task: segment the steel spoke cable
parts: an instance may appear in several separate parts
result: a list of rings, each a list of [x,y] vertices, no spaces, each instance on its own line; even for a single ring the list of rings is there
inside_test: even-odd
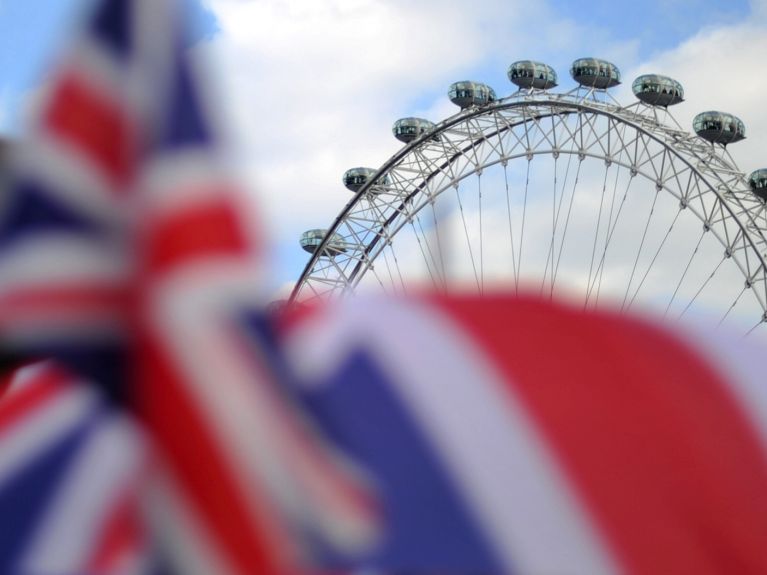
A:
[[[587,286],[587,291],[584,305],[584,309],[587,307],[592,291],[600,276],[601,268],[605,253],[614,211],[617,194],[618,183],[620,175],[620,170],[615,170],[615,176],[612,187],[612,191],[610,203],[610,207],[607,220],[605,232],[605,250],[602,255],[602,260],[598,262],[596,270],[594,270],[594,275],[593,280],[590,276],[590,280]],[[597,238],[598,236],[598,230],[597,231]],[[597,241],[595,237],[595,242]]]
[[[621,170],[616,170],[611,199],[606,231],[604,249],[599,263],[595,272],[594,283],[589,283],[587,287],[586,306],[596,283],[597,289],[597,294],[595,300],[595,308],[598,303],[604,271],[606,256],[610,241],[627,196],[629,187],[633,180],[634,174],[632,173],[627,185],[626,191],[613,224],[613,215],[617,196],[618,184],[621,173]],[[627,126],[624,124],[621,129],[618,138],[623,146],[620,151],[621,154],[625,154],[627,149],[627,145],[625,141],[625,135]]]
[[[699,295],[703,292],[705,288],[713,278],[724,262],[728,258],[725,254],[720,261],[711,273],[706,279],[690,301],[689,301],[687,305],[677,318],[677,319],[681,319],[688,310],[693,304],[696,300]]]
[[[596,286],[597,290],[595,300],[595,307],[598,303],[601,292],[602,283],[606,266],[606,255],[620,216],[627,197],[629,187],[634,178],[630,178],[628,183],[626,191],[623,196],[614,221],[610,226],[610,220],[608,220],[608,233],[602,255],[598,267],[598,280]]]
[[[660,244],[643,275],[642,279],[640,282],[631,299],[628,306],[630,308],[633,304],[644,283],[657,259],[666,243],[667,240],[675,226],[677,220],[682,211],[681,207],[677,212],[672,222],[662,240]]]
[[[482,204],[481,172],[478,170],[477,175],[478,201],[479,213],[479,232],[480,262],[480,294],[483,294],[484,290],[484,261],[483,238]]]
[[[445,267],[445,259],[442,241],[441,238],[439,222],[437,217],[434,198],[433,195],[430,199],[431,209],[434,225],[437,242],[437,248],[439,259],[439,266],[444,288],[447,292],[447,277]]]
[[[507,161],[503,161],[503,165],[505,184],[506,201],[510,243],[512,259],[512,268],[514,276],[514,281],[515,287],[518,283],[516,258],[514,242],[512,221],[510,199],[510,194],[508,176]]]
[[[387,241],[389,250],[391,251],[392,256],[394,260],[396,270],[404,293],[408,292],[404,281],[397,256],[395,251],[390,241]]]
[[[423,227],[419,214],[416,214],[415,218],[417,222],[425,243],[431,261],[438,276],[438,265],[431,248],[431,242],[429,242],[428,237]]]
[[[519,247],[519,255],[517,261],[518,268],[516,273],[517,283],[515,287],[515,293],[518,293],[523,251],[526,216],[526,211],[527,205],[530,175],[530,163],[532,160],[528,158],[524,196],[523,203],[522,218]]]
[[[746,283],[738,295],[718,323],[717,328],[721,326],[721,325],[726,319],[737,304],[742,296],[749,287],[748,283]]]
[[[568,229],[574,200],[580,177],[580,172],[583,161],[581,160],[579,163],[576,173],[575,179],[571,193],[568,209],[561,240],[560,242],[560,246],[556,261],[556,265],[552,274],[551,295],[553,297],[554,286],[563,254]]]
[[[559,198],[559,202],[557,202],[558,175],[557,172],[557,158],[555,158],[554,181],[553,189],[554,193],[552,208],[552,233],[544,269],[540,290],[540,294],[542,294],[546,283],[546,278],[548,274],[549,262],[551,262],[552,272],[552,278],[554,271],[554,250],[557,226],[561,210],[562,200],[564,196],[568,179],[573,155],[568,153],[568,161],[566,166],[564,179],[562,185],[562,189]]]
[[[396,292],[396,284],[389,261],[384,248],[381,252],[383,256],[384,262],[391,282],[392,290]]]
[[[745,338],[751,335],[760,325],[764,324],[767,320],[764,315],[754,326],[745,333],[743,337]]]
[[[424,260],[425,264],[433,285],[437,285],[435,280],[427,257],[422,244],[414,223],[411,218],[410,223],[417,241],[420,250]]]
[[[605,194],[606,192],[609,170],[611,166],[608,164],[605,169],[605,174],[604,176],[599,209],[598,211],[597,224],[595,229],[594,238],[587,282],[587,289],[591,285],[591,281],[598,240],[599,232],[601,225]]]
[[[658,197],[660,194],[660,190],[656,190],[647,220],[645,224],[638,251],[637,252],[629,279],[621,306],[621,311],[623,311],[633,282],[638,264],[646,239],[650,224],[651,223]]]
[[[673,303],[684,280],[694,260],[696,255],[698,254],[701,243],[705,235],[706,230],[704,229],[696,245],[692,254],[689,259],[680,279],[664,312],[664,318],[667,315],[670,308]]]
[[[632,175],[627,182],[626,189],[623,195],[613,222],[611,216],[608,220],[608,231],[603,251],[597,269],[598,280],[596,280],[596,288],[595,307],[599,301],[607,253],[609,249],[612,238],[616,229],[632,183],[635,177]],[[591,293],[590,291],[587,295],[587,301]],[[613,200],[616,198],[614,194]],[[612,206],[611,208],[611,214],[612,216]],[[616,187],[617,189],[617,180]]]
[[[374,276],[377,280],[384,294],[388,294],[388,292],[384,285],[375,268],[372,264],[369,269],[372,271]]]
[[[460,198],[460,194],[457,187],[455,187],[456,195],[458,201],[461,218],[464,230],[470,257],[474,274],[478,289],[481,293],[481,288],[478,274],[469,234],[468,229],[466,222],[465,217],[463,206]]]

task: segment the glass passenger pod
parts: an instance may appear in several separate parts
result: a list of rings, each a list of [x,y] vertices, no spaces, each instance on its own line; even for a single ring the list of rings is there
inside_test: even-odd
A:
[[[529,60],[521,60],[511,64],[507,73],[509,80],[520,88],[525,89],[535,89],[546,90],[557,86],[557,75],[553,68],[546,64]]]
[[[698,114],[693,121],[693,128],[697,135],[710,142],[726,146],[728,144],[739,141],[745,138],[745,127],[742,121],[735,116],[727,113],[716,111],[709,111]]]
[[[755,171],[750,174],[748,179],[750,187],[754,194],[756,195],[764,201],[767,202],[767,168],[763,168]]]
[[[621,83],[621,78],[619,69],[613,64],[607,61],[595,58],[581,58],[574,61],[570,70],[570,74],[576,82],[585,87],[600,89],[607,89],[615,86]]]
[[[352,192],[357,193],[367,182],[373,178],[377,171],[376,169],[365,167],[356,167],[346,171],[344,174],[342,179],[345,186]],[[388,176],[383,176],[378,183],[383,186],[388,185],[389,181]],[[382,190],[374,189],[370,191],[377,192]]]
[[[474,106],[482,106],[487,105],[493,102],[497,99],[494,90],[489,86],[482,83],[470,81],[462,81],[451,84],[448,94],[451,101],[462,109],[465,109]]]
[[[327,233],[327,229],[312,229],[303,233],[300,238],[301,247],[310,254],[314,254],[317,250],[325,237]],[[321,255],[327,257],[332,257],[337,255],[346,251],[346,245],[342,238],[335,233],[331,238],[328,244]]]
[[[434,129],[435,124],[425,119],[413,117],[408,117],[397,120],[394,124],[392,128],[393,135],[400,141],[405,143],[409,143]],[[433,138],[438,141],[438,135]]]
[[[678,82],[668,77],[654,74],[639,75],[632,84],[632,89],[635,95],[640,101],[653,106],[667,107],[682,102],[684,98],[684,91],[682,85]]]

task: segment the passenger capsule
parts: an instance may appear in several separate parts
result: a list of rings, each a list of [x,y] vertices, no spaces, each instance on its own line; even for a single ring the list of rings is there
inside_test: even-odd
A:
[[[376,169],[365,167],[357,167],[347,170],[344,174],[342,179],[345,186],[354,193],[357,193],[367,182],[373,178],[377,171]],[[379,182],[380,185],[388,185],[389,181],[388,176],[384,175]]]
[[[570,73],[573,79],[581,85],[585,87],[591,87],[599,89],[605,89],[613,87],[621,83],[620,70],[613,64],[604,60],[593,58],[582,58],[574,61],[571,68]]]
[[[300,242],[302,248],[313,255],[317,250],[325,237],[327,233],[327,229],[312,229],[305,232],[301,235]],[[331,238],[328,244],[323,251],[322,256],[329,257],[335,256],[346,251],[346,246],[342,238],[335,233]]]
[[[543,63],[527,60],[523,60],[512,63],[509,68],[507,74],[510,81],[522,89],[527,89],[531,88],[544,90],[552,88],[557,86],[557,74],[551,66]]]
[[[468,108],[472,106],[483,106],[493,102],[497,99],[494,90],[489,86],[483,83],[468,81],[462,81],[451,84],[448,94],[451,101],[462,109]]]
[[[745,127],[742,121],[735,116],[730,114],[716,111],[709,111],[698,114],[693,121],[693,126],[694,130],[698,136],[713,143],[725,145],[739,141],[745,138]]]
[[[751,173],[748,179],[750,187],[754,194],[761,198],[763,201],[767,202],[767,167],[762,169],[759,169]]]
[[[654,74],[648,74],[637,77],[632,84],[632,89],[636,97],[641,101],[650,105],[655,106],[667,107],[682,102],[684,97],[684,90],[680,83],[668,77]]]
[[[436,124],[424,119],[412,117],[408,117],[397,120],[392,127],[392,132],[397,139],[405,143],[408,143],[433,130]]]

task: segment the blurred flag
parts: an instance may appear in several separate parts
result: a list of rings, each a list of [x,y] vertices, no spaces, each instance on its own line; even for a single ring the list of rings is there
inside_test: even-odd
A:
[[[285,327],[285,347],[303,382],[299,392],[304,404],[346,452],[374,475],[386,517],[380,544],[356,557],[327,556],[338,567],[353,565],[390,572],[603,574],[607,573],[767,573],[767,389],[765,347],[703,329],[683,332],[617,314],[585,313],[543,301],[487,296],[470,297],[351,300],[295,318]]]
[[[307,551],[300,543],[315,540],[335,545],[355,545],[371,536],[374,525],[370,498],[362,482],[273,385],[272,360],[258,338],[246,332],[243,316],[260,303],[257,295],[262,253],[223,158],[224,151],[203,92],[207,79],[197,74],[187,52],[180,2],[169,0],[107,0],[100,2],[54,74],[30,135],[12,154],[9,190],[0,210],[0,345],[5,353],[51,357],[101,385],[111,397],[136,407],[161,455],[165,472],[152,488],[161,505],[150,505],[163,538],[162,545],[183,572],[219,573],[290,572]]]
[[[144,438],[132,421],[109,405],[94,387],[87,386],[49,361],[24,367],[11,376],[7,396],[0,400],[0,507],[3,519],[0,523],[0,566],[4,573],[45,573],[141,574],[156,572],[148,532],[139,515],[142,486],[148,470],[148,452]]]

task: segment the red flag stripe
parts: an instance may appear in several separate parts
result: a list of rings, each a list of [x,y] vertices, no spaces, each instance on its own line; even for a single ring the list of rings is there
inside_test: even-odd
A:
[[[475,307],[463,302],[449,305],[450,311],[469,330],[507,376],[508,390],[526,405],[618,555],[632,573],[767,573],[764,543],[767,539],[767,496],[762,488],[767,482],[767,461],[758,439],[724,385],[704,362],[668,335],[645,325],[606,315],[586,315],[533,302],[516,302],[500,299],[495,304]],[[515,321],[516,329],[510,330],[496,321],[499,315]],[[514,305],[506,314],[500,307]]]
[[[142,387],[137,391],[140,413],[145,419],[159,450],[167,456],[167,463],[183,481],[179,484],[208,528],[208,532],[239,573],[250,573],[256,570],[265,573],[286,573],[284,550],[276,541],[277,536],[271,525],[259,524],[249,501],[245,497],[235,478],[236,473],[221,450],[221,446],[211,433],[211,428],[171,364],[165,356],[159,343],[148,334],[139,347],[142,358],[141,367],[145,372],[138,380]],[[268,513],[266,501],[260,519],[264,522]]]
[[[69,71],[61,77],[50,100],[50,106],[44,111],[43,122],[59,138],[73,146],[92,160],[111,180],[119,189],[129,182],[133,173],[137,151],[136,127],[126,113],[125,107],[99,93],[80,78],[76,72]]]
[[[9,394],[0,401],[0,431],[7,428],[28,417],[31,411],[55,399],[71,379],[64,370],[50,368],[41,371],[31,383]]]
[[[71,286],[40,289],[29,288],[4,294],[0,298],[0,325],[13,323],[19,320],[38,318],[44,319],[74,313],[81,317],[91,314],[124,315],[128,301],[128,293],[126,289],[113,287]]]
[[[220,256],[232,256],[246,254],[251,247],[241,228],[240,217],[230,199],[230,195],[222,191],[205,194],[211,198],[203,203],[193,203],[163,216],[160,220],[152,222],[146,233],[146,272],[150,274],[160,274],[168,272],[177,267],[197,260]]]
[[[146,544],[146,535],[139,512],[140,504],[138,497],[139,493],[137,489],[127,493],[121,500],[101,534],[101,540],[90,562],[88,573],[98,574],[116,572],[122,560],[129,556],[139,553]]]

